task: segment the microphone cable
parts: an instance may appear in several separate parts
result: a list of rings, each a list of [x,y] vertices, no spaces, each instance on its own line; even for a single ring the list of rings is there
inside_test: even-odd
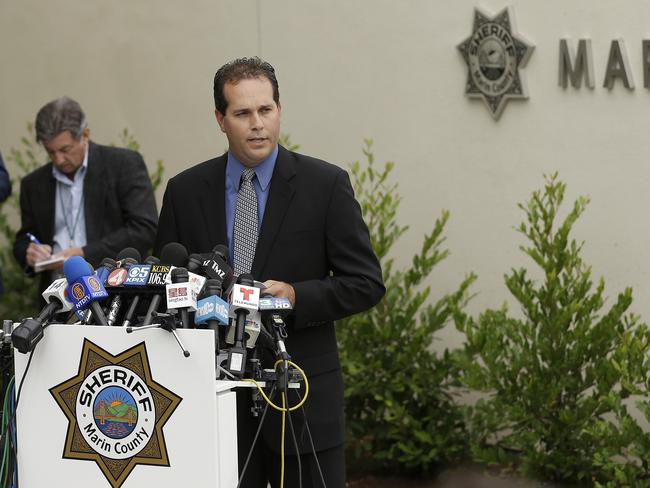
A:
[[[287,417],[286,411],[283,411],[283,422],[286,415],[287,418],[288,416],[290,430],[292,437],[296,453],[298,472],[299,488],[302,488],[302,466],[301,457],[297,440],[295,433],[292,417],[289,413]],[[284,383],[285,387],[281,393],[282,395],[282,403],[285,408],[288,403],[288,399],[287,390],[289,381],[288,374],[288,366],[287,361],[284,361],[284,373],[285,379]],[[283,437],[282,453],[284,456],[284,432],[282,437]],[[284,478],[284,472],[282,472],[282,477],[281,486],[283,486]]]
[[[280,406],[273,403],[265,393],[260,385],[256,380],[249,378],[242,379],[241,381],[254,383],[261,395],[267,403],[270,406],[276,410],[282,412],[289,412],[297,410],[304,404],[308,397],[309,393],[309,383],[306,375],[300,367],[291,361],[287,361],[287,363],[297,369],[301,375],[305,383],[305,397],[296,405],[288,408],[285,406]],[[274,370],[278,364],[285,361],[281,359],[274,364]]]
[[[15,422],[17,409],[25,379],[26,379],[34,354],[35,347],[30,351],[30,355],[15,397],[15,402],[13,394],[15,391],[15,375],[14,378],[14,382],[12,387],[10,408],[7,415],[4,410],[3,412],[5,421],[3,424],[3,435],[8,435],[10,444],[12,449],[13,459],[13,481],[12,485],[14,488],[18,488],[17,450],[16,431],[16,427]],[[6,395],[5,397],[5,404],[6,402]],[[6,450],[4,454],[6,455]]]
[[[284,488],[284,476],[285,460],[284,456],[285,434],[285,428],[286,414],[296,410],[303,406],[309,395],[309,383],[305,373],[296,363],[282,359],[278,359],[274,365],[274,371],[281,362],[285,367],[285,384],[288,388],[288,366],[291,365],[300,373],[305,383],[305,395],[298,404],[291,407],[287,407],[288,399],[287,401],[286,391],[282,392],[281,398],[282,400],[282,406],[276,405],[264,392],[262,388],[256,380],[252,379],[243,379],[242,381],[254,383],[267,404],[264,411],[270,406],[276,410],[282,412],[281,443],[280,449],[281,453],[281,471],[280,488]],[[289,418],[290,428],[293,434],[298,462],[299,474],[302,471],[299,452],[291,418]],[[299,479],[300,486],[302,486],[302,479],[300,475]],[[276,390],[274,384],[272,391]]]
[[[10,469],[13,469],[12,459],[10,453],[14,454],[13,443],[13,436],[11,435],[9,422],[11,405],[10,398],[13,398],[15,390],[15,380],[13,376],[7,386],[4,397],[2,413],[3,416],[2,431],[0,438],[2,446],[2,460],[0,468],[0,486],[4,487],[7,486],[7,479]]]
[[[267,413],[270,402],[268,402],[265,407],[263,412],[257,429],[255,434],[245,462],[237,484],[236,488],[240,487],[244,477],[253,452],[261,431],[264,420]],[[276,388],[274,384],[271,390],[270,395],[272,398]]]
[[[301,411],[303,415],[304,419],[304,423],[310,444],[319,474],[323,487],[323,488],[327,488],[326,481],[325,483],[324,477],[316,451],[311,432],[304,407],[301,407]],[[295,392],[299,399],[301,399],[300,392],[296,390]]]

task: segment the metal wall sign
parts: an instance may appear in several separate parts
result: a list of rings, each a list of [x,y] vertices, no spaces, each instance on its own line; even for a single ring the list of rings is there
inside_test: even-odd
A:
[[[508,99],[528,99],[526,84],[520,69],[524,67],[535,47],[522,38],[514,29],[514,16],[511,8],[505,8],[493,18],[475,7],[472,34],[458,46],[468,68],[468,73],[465,92],[468,97],[483,99],[494,119],[499,119]]]
[[[570,85],[577,89],[581,88],[583,79],[586,87],[592,90],[595,86],[594,75],[594,65],[591,39],[587,38],[579,39],[576,51],[571,50],[570,39],[562,38],[559,45],[559,72],[558,85],[565,89]],[[606,66],[603,87],[612,90],[617,80],[628,90],[634,90],[635,85],[624,39],[613,39],[611,43]],[[642,40],[644,87],[650,88],[650,40]]]

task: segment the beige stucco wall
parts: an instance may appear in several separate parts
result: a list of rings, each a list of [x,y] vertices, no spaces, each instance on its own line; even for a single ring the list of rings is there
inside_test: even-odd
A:
[[[0,150],[17,145],[26,124],[42,104],[64,93],[79,99],[87,113],[95,140],[106,143],[117,140],[117,133],[126,126],[138,137],[147,160],[164,159],[168,177],[192,164],[209,158],[227,146],[213,118],[211,84],[214,71],[223,62],[236,56],[258,54],[272,62],[278,71],[283,107],[283,128],[305,152],[342,165],[361,157],[362,138],[374,138],[378,160],[394,160],[403,200],[400,217],[412,229],[397,247],[398,261],[406,263],[443,207],[451,211],[447,244],[453,253],[429,282],[437,292],[451,290],[469,270],[479,273],[472,310],[498,305],[508,297],[501,276],[512,267],[527,262],[517,249],[522,240],[512,228],[522,219],[516,205],[543,184],[542,174],[557,170],[568,183],[570,200],[579,194],[590,194],[592,202],[576,229],[576,237],[586,240],[585,255],[597,275],[605,275],[611,296],[628,284],[635,288],[635,310],[650,320],[650,242],[648,179],[650,92],[642,87],[641,40],[650,37],[650,3],[644,0],[512,1],[519,32],[536,47],[525,71],[531,100],[509,103],[500,121],[494,122],[481,101],[467,99],[463,93],[467,70],[455,46],[470,35],[475,5],[493,14],[509,4],[500,1],[378,0],[315,0],[162,1],[0,0]],[[596,89],[562,89],[557,85],[558,44],[561,37],[593,40]],[[613,38],[625,38],[637,89],[631,92],[618,85],[611,91],[602,88],[609,45]],[[459,338],[450,332],[449,345]]]

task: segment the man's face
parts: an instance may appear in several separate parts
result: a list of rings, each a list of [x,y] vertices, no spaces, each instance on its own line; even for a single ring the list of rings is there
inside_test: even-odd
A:
[[[280,126],[281,105],[273,100],[273,88],[271,82],[262,76],[257,78],[243,79],[236,83],[226,83],[224,87],[224,95],[228,103],[225,115],[215,110],[216,117],[221,129],[227,136],[230,150],[237,160],[247,167],[256,167],[272,153],[278,141]]]
[[[83,163],[89,138],[89,128],[83,130],[80,140],[76,140],[70,131],[66,130],[43,144],[43,145],[53,164],[58,170],[72,178],[76,172]]]

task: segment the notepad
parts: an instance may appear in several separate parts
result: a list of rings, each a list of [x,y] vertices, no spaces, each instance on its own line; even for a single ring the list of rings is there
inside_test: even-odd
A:
[[[55,256],[57,257],[52,257],[46,260],[38,261],[40,262],[35,263],[34,270],[37,273],[41,272],[51,265],[59,263],[63,263],[65,259],[61,256]]]

